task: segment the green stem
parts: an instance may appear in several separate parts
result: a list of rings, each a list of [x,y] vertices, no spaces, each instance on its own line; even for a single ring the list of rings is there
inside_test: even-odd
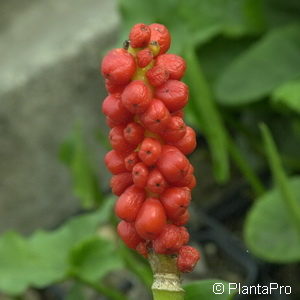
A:
[[[159,290],[152,290],[153,296],[153,300],[183,300],[184,298],[184,293],[182,292],[174,292]]]
[[[153,271],[153,275],[154,279],[152,286],[153,300],[184,300],[184,291],[181,286],[180,273],[177,268],[176,263],[176,258],[168,255],[161,255],[153,253],[149,253],[149,261]]]
[[[123,294],[115,290],[110,287],[105,286],[99,283],[95,283],[78,277],[74,278],[79,282],[91,288],[100,294],[105,296],[109,299],[116,300],[128,300],[128,298]]]
[[[291,217],[291,221],[292,221],[300,234],[300,207],[294,194],[290,188],[288,178],[282,165],[281,159],[271,133],[268,128],[265,124],[261,124],[260,127],[264,141],[267,157],[272,173],[274,179],[284,202]]]

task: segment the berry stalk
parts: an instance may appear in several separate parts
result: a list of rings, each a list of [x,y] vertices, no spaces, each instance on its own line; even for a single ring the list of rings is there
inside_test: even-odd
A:
[[[200,256],[198,250],[188,245],[189,234],[185,226],[189,218],[188,206],[191,200],[191,191],[196,185],[193,167],[186,156],[196,148],[195,131],[184,123],[183,107],[188,103],[189,90],[187,85],[180,80],[184,74],[186,68],[185,61],[180,56],[166,53],[170,46],[171,40],[169,32],[165,26],[160,24],[135,24],[129,33],[129,40],[124,43],[124,48],[113,49],[102,59],[101,70],[108,93],[102,104],[102,110],[106,117],[107,124],[111,128],[109,138],[112,150],[105,155],[105,163],[109,171],[113,174],[110,185],[114,194],[118,196],[115,206],[115,213],[121,220],[117,227],[118,234],[128,247],[135,250],[149,260],[154,274],[153,291],[154,299],[183,299],[183,291],[180,285],[180,272],[192,272]]]

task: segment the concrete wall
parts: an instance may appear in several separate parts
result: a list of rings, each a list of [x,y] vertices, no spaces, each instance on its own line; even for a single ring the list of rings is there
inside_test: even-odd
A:
[[[101,165],[104,151],[95,140],[96,131],[105,126],[100,111],[100,104],[105,94],[99,72],[99,62],[104,51],[113,45],[117,38],[119,20],[115,0],[63,0],[31,1],[3,0],[0,3],[0,157],[0,233],[10,229],[15,229],[28,234],[38,227],[50,228],[78,209],[80,203],[72,194],[69,170],[58,160],[58,151],[61,144],[70,133],[77,121],[81,123],[90,147],[93,151],[94,163],[98,165],[103,179],[102,183],[106,184],[108,175]]]

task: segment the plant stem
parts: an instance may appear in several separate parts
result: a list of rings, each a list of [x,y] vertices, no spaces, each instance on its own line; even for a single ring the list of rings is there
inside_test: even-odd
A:
[[[266,125],[263,122],[260,127],[264,141],[267,156],[273,177],[283,200],[291,217],[291,221],[294,223],[295,227],[300,234],[300,207],[295,195],[294,194],[289,185],[289,181],[281,162],[280,155],[278,152],[277,148],[270,131]]]
[[[184,291],[181,286],[180,273],[177,268],[176,264],[176,260],[173,256],[154,254],[156,253],[149,253],[149,260],[153,273],[154,280],[152,286],[153,300],[184,300]]]

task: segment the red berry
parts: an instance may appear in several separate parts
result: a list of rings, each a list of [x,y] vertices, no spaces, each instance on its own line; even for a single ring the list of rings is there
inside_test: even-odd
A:
[[[136,69],[136,65],[133,56],[124,49],[119,48],[110,51],[107,55],[103,58],[101,66],[101,71],[104,77],[112,83],[116,85],[121,85],[126,84],[130,81],[134,74]]]
[[[138,66],[141,68],[143,68],[145,67],[152,61],[153,57],[152,51],[148,48],[146,48],[138,52],[136,57]]]
[[[163,54],[164,53],[169,49],[171,41],[171,37],[169,32],[167,28],[164,25],[155,23],[148,26],[150,27],[151,33],[150,42],[156,42],[158,43],[160,47],[160,51],[159,54]]]
[[[137,145],[142,142],[142,141],[144,137],[144,128],[139,124],[135,122],[131,122],[125,127],[124,132],[124,137],[130,144]]]
[[[108,92],[108,93],[112,94],[119,93],[121,94],[126,86],[127,85],[119,85],[115,84],[109,80],[107,79],[105,79],[105,86]]]
[[[105,98],[102,104],[102,109],[103,113],[111,119],[114,120],[118,120],[118,122],[125,122],[125,123],[129,122],[132,118],[132,114],[125,108],[121,102],[120,96],[116,95],[109,95],[109,96]]]
[[[149,106],[152,99],[152,94],[150,89],[143,81],[139,80],[135,80],[128,84],[123,93],[122,94],[122,102],[125,107],[131,112],[134,114],[139,114],[144,112],[148,107]]]
[[[160,194],[165,190],[167,186],[167,182],[166,181],[159,170],[156,168],[151,171],[150,171],[149,175],[147,179],[146,187],[148,191],[156,194]]]
[[[163,229],[162,233],[153,241],[153,247],[156,253],[163,254],[173,254],[177,252],[182,246],[188,242],[189,236],[185,228],[183,227],[179,227],[172,224],[167,224]]]
[[[139,235],[143,238],[147,240],[152,240],[158,237],[161,232],[166,224],[166,217],[164,209],[162,205],[158,199],[152,198],[147,198],[141,207],[135,222],[135,227]]]
[[[139,162],[138,154],[137,152],[133,152],[127,156],[124,161],[125,161],[125,166],[128,171],[132,171],[133,167]]]
[[[125,125],[128,121],[125,121],[121,119],[120,120],[114,119],[112,119],[108,117],[106,117],[106,121],[107,125],[111,128],[121,125]]]
[[[122,173],[112,176],[110,183],[110,184],[113,194],[120,196],[128,186],[132,185],[133,182],[132,175],[130,172],[125,172],[127,173]]]
[[[161,195],[160,199],[165,209],[166,214],[169,219],[174,220],[175,220],[184,214],[190,203],[191,197],[190,190],[187,188],[174,187],[170,187]]]
[[[181,237],[183,244],[184,245],[188,243],[189,241],[190,236],[186,227],[180,226],[179,228],[181,232]]]
[[[147,166],[151,166],[154,165],[160,156],[161,152],[161,145],[159,141],[153,138],[145,138],[142,143],[140,147],[140,149],[138,153],[139,157]]]
[[[137,215],[145,199],[145,191],[133,185],[126,189],[125,191],[118,199],[115,206],[115,212],[118,217],[128,222],[132,222],[135,221]]]
[[[189,185],[193,179],[193,177],[194,169],[192,165],[190,163],[188,171],[185,177],[184,177],[179,181],[173,184],[176,186],[183,187],[184,187]]]
[[[122,220],[119,224],[118,223],[117,230],[118,234],[124,242],[129,248],[134,249],[143,241],[137,233],[135,228],[134,223],[130,223]]]
[[[136,186],[140,188],[144,188],[147,182],[148,177],[149,173],[147,166],[144,163],[140,162],[133,167],[132,174],[133,181]]]
[[[169,78],[169,74],[167,70],[164,68],[160,66],[155,66],[153,67],[147,71],[146,75],[149,82],[152,86],[157,87],[161,85],[166,82]]]
[[[179,181],[184,178],[187,174],[189,169],[190,164],[188,160],[177,148],[170,146],[166,147],[165,145],[163,148],[164,149],[161,154],[157,162],[157,166],[160,171],[166,180],[170,183],[175,183]],[[170,149],[167,152],[166,149]]]
[[[133,150],[134,150],[135,146],[131,144],[130,145],[124,137],[123,130],[124,132],[124,127],[123,125],[119,125],[119,126],[114,127],[110,130],[109,135],[109,137],[110,143],[113,148],[114,149],[120,152],[127,153]]]
[[[191,182],[186,186],[191,190],[194,189],[197,183],[197,182],[196,178],[193,174]]]
[[[179,140],[173,143],[173,145],[177,147],[183,154],[187,155],[193,152],[195,149],[197,145],[196,142],[196,136],[195,132],[191,127],[187,126],[185,135]]]
[[[157,99],[153,99],[150,105],[146,111],[142,114],[140,115],[140,119],[143,125],[149,130],[155,133],[161,133],[165,128],[168,124],[170,119],[170,114],[163,102]]]
[[[179,226],[185,225],[189,220],[190,216],[188,209],[186,209],[186,210],[182,215],[177,218],[175,219],[177,220],[173,220],[173,224]]]
[[[182,110],[177,110],[179,111],[172,112],[171,116],[172,115],[173,116],[177,116],[183,119],[184,117],[184,111]]]
[[[200,258],[200,254],[198,250],[190,246],[182,246],[179,250],[179,254],[177,259],[177,263],[178,269],[182,272],[191,272],[194,268]]]
[[[141,242],[137,245],[136,250],[138,253],[146,258],[147,258],[148,254],[147,243],[145,242]]]
[[[187,104],[188,100],[189,92],[188,88],[186,84],[180,81],[176,80],[169,80],[155,89],[155,97],[163,101],[166,106],[170,111],[170,112],[174,112],[181,109]]]
[[[186,126],[182,118],[177,116],[172,116],[167,124],[167,125],[164,130],[162,135],[167,142],[175,142],[181,139],[185,135],[186,131]]]
[[[115,150],[110,150],[105,156],[104,160],[107,167],[112,174],[118,174],[123,172],[127,172],[124,161],[124,156],[120,153]]]
[[[171,79],[173,79],[180,80],[183,76],[186,69],[186,65],[184,59],[181,57],[177,55],[173,54],[162,54],[157,57],[156,64],[154,65],[164,67],[169,73],[170,80]]]
[[[141,48],[147,46],[148,42],[149,42],[151,33],[150,28],[146,25],[142,23],[138,23],[140,24],[135,24],[132,28],[129,35],[130,45],[134,48]]]

